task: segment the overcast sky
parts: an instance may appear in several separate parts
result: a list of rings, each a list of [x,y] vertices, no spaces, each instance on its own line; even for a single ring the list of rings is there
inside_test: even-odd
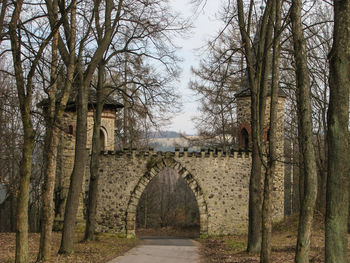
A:
[[[214,1],[207,1],[204,7],[199,9],[196,15],[194,15],[194,9],[189,2],[191,0],[169,0],[170,4],[185,17],[191,16],[194,20],[194,27],[189,37],[185,39],[178,39],[176,43],[182,48],[178,54],[185,61],[181,64],[182,70],[181,81],[179,85],[180,92],[184,106],[182,112],[173,119],[172,124],[164,129],[169,130],[185,132],[187,134],[195,134],[196,132],[194,125],[191,119],[198,114],[197,108],[199,107],[194,96],[193,92],[188,89],[188,83],[191,77],[190,68],[192,66],[196,67],[200,59],[200,53],[198,49],[204,46],[208,39],[211,39],[218,31],[221,25],[220,21],[218,21],[216,17],[221,1],[216,0]]]

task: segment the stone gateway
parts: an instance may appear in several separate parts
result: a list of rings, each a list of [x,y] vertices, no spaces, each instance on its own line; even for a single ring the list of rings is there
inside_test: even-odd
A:
[[[150,181],[166,167],[175,169],[186,182],[195,195],[200,215],[200,235],[222,235],[243,233],[247,232],[248,221],[249,180],[251,168],[251,156],[249,151],[237,151],[223,152],[219,150],[204,150],[197,152],[180,151],[170,152],[157,152],[149,151],[143,152],[135,150],[113,151],[114,139],[109,137],[113,132],[111,105],[107,105],[104,116],[102,137],[104,150],[101,154],[99,174],[100,172],[97,212],[97,232],[107,232],[122,233],[131,236],[135,235],[136,219],[136,211],[140,197]],[[64,204],[69,185],[69,176],[71,172],[74,158],[74,131],[68,128],[61,132],[61,139],[60,160],[58,164],[58,173],[56,181],[56,204],[57,220],[62,220]],[[274,179],[273,198],[274,220],[282,220],[284,213],[284,170],[283,157],[284,97],[280,95],[279,126],[281,130],[278,134],[280,141],[278,148],[281,154],[281,159],[278,165],[278,174]],[[251,141],[250,132],[250,101],[248,96],[237,97],[238,103],[237,118],[239,130],[238,139],[242,149],[248,149]],[[91,145],[93,118],[92,109],[89,115],[88,147]],[[81,219],[84,215],[84,204],[86,192],[82,194],[79,215]],[[75,111],[70,111],[67,115],[67,127],[69,127],[75,118]],[[89,175],[89,165],[87,165],[83,190],[88,189]],[[268,134],[268,126],[265,132]]]

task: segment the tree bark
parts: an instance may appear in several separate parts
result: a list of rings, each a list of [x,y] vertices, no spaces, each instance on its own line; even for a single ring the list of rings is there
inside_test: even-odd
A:
[[[48,93],[49,97],[46,120],[46,126],[44,159],[45,165],[44,178],[43,201],[41,219],[41,229],[39,253],[38,252],[37,262],[50,260],[51,250],[51,238],[54,213],[53,197],[55,180],[58,139],[58,132],[55,123],[56,101],[57,81],[57,72],[58,56],[57,51],[58,31],[53,38],[52,43],[51,80],[50,89]],[[55,1],[56,5],[56,22],[57,20],[57,1]]]
[[[96,106],[94,114],[94,122],[92,144],[92,149],[90,165],[90,177],[88,199],[87,216],[84,240],[93,240],[95,231],[96,223],[96,210],[98,189],[99,171],[98,173],[99,166],[100,152],[100,148],[101,118],[104,102],[104,68],[105,66],[102,60],[98,68],[98,82],[96,92]]]
[[[269,1],[259,24],[260,27],[257,33],[257,37],[259,37],[259,41],[254,44],[254,49],[251,44],[250,33],[251,21],[245,22],[243,4],[243,0],[238,0],[237,3],[239,26],[247,65],[247,71],[249,87],[251,92],[251,118],[252,140],[252,166],[249,185],[249,211],[248,240],[247,252],[260,253],[261,245],[261,231],[262,199],[262,180],[261,175],[262,163],[261,158],[262,154],[261,145],[261,141],[264,124],[260,122],[265,120],[265,107],[266,91],[265,87],[266,83],[269,57],[269,53],[266,49],[266,45],[268,36],[267,27],[268,16],[271,9],[271,1]],[[248,17],[251,18],[251,14],[253,6],[253,1],[251,1],[249,13]],[[254,50],[258,51],[254,55]]]
[[[334,1],[334,20],[333,43],[332,49],[329,55],[330,67],[330,97],[328,113],[328,131],[327,135],[328,145],[328,167],[326,217],[325,225],[326,229],[325,238],[325,263],[345,263],[349,262],[348,255],[348,242],[347,225],[349,213],[349,189],[350,173],[349,158],[350,154],[349,135],[349,108],[350,72],[350,0],[344,0],[342,1]]]
[[[82,184],[85,173],[87,154],[86,148],[87,134],[87,125],[88,103],[88,94],[87,87],[81,82],[78,89],[77,118],[76,140],[75,147],[74,165],[70,181],[70,185],[65,210],[61,244],[59,251],[59,253],[63,253],[70,254],[74,252],[74,241],[76,218],[82,188]]]
[[[13,61],[16,81],[16,86],[19,100],[19,104],[23,127],[23,138],[22,155],[20,163],[20,176],[19,191],[17,197],[16,230],[16,244],[15,263],[26,263],[29,261],[28,248],[28,212],[29,190],[30,181],[32,166],[32,157],[34,141],[34,132],[31,117],[32,83],[31,79],[34,73],[36,64],[34,63],[30,69],[27,78],[28,83],[26,85],[23,71],[21,53],[20,51],[21,45],[20,39],[17,35],[17,24],[20,19],[21,8],[23,4],[23,0],[20,0],[15,3],[15,8],[12,14],[9,30]]]
[[[131,134],[129,114],[129,103],[127,94],[129,93],[128,90],[128,84],[127,86],[128,78],[128,68],[127,64],[129,58],[127,53],[125,54],[124,69],[124,73],[123,75],[124,81],[122,97],[124,107],[123,110],[123,136],[122,140],[123,144],[123,148],[127,148],[129,144],[130,141],[131,143]],[[131,146],[130,149],[132,148]]]
[[[302,1],[298,0],[292,0],[291,13],[292,29],[294,48],[294,56],[296,64],[297,97],[298,115],[298,126],[299,134],[298,138],[302,156],[302,167],[301,172],[303,176],[303,192],[301,200],[301,206],[299,220],[297,245],[296,247],[295,262],[300,263],[305,263],[309,262],[309,254],[312,229],[312,224],[317,194],[317,174],[315,153],[313,144],[311,98],[311,88],[307,65],[306,42],[303,33],[301,18]]]
[[[58,144],[58,126],[60,125],[63,113],[66,106],[71,89],[74,69],[74,61],[71,60],[71,64],[67,68],[66,82],[63,88],[61,100],[57,102],[56,93],[57,95],[58,61],[58,32],[53,36],[52,47],[51,83],[48,93],[49,100],[46,119],[45,151],[44,156],[45,164],[44,179],[43,204],[42,208],[40,244],[37,262],[44,262],[50,260],[51,248],[52,230],[54,218],[54,205],[53,201],[56,171]],[[54,0],[52,3],[52,20],[57,21],[58,19],[58,1]],[[74,25],[75,21],[75,6],[73,6],[71,17],[71,24]],[[73,47],[74,46],[75,30],[70,31],[72,42]]]
[[[29,192],[29,188],[32,165],[32,156],[34,141],[34,133],[31,122],[28,107],[24,107],[22,111],[26,113],[22,115],[23,125],[24,137],[22,153],[22,158],[20,164],[20,185],[19,192],[17,198],[17,209],[16,220],[17,224],[16,239],[16,252],[15,261],[16,263],[29,262],[28,249],[28,210]]]
[[[45,142],[45,164],[46,162],[45,173],[44,175],[45,179],[43,193],[43,199],[41,219],[41,229],[40,242],[39,253],[37,258],[37,262],[46,261],[50,259],[51,251],[51,241],[54,213],[53,196],[55,179],[56,171],[56,166],[58,139],[57,128],[52,126],[47,126]]]
[[[264,182],[264,192],[262,215],[262,241],[260,257],[260,263],[267,263],[272,262],[271,256],[272,216],[273,209],[272,204],[273,181],[277,170],[277,164],[283,152],[283,149],[279,149],[279,140],[283,139],[285,138],[279,138],[278,133],[279,128],[278,125],[278,104],[279,82],[280,35],[281,25],[281,0],[273,0],[272,10],[269,21],[269,28],[274,31],[273,42],[272,76],[270,110],[270,121],[268,161]]]
[[[256,253],[260,252],[261,246],[261,229],[262,217],[261,219],[262,211],[262,198],[261,191],[262,187],[261,186],[262,174],[261,169],[262,171],[262,164],[259,155],[259,151],[257,147],[257,144],[253,144],[252,155],[252,165],[251,174],[249,182],[249,216],[248,239],[248,244],[247,251],[250,252]]]
[[[272,216],[271,218],[272,210],[272,194],[273,186],[272,188],[273,174],[275,171],[275,167],[274,160],[272,163],[270,160],[269,165],[265,173],[264,184],[263,200],[262,215],[262,238],[261,242],[260,261],[262,263],[268,263],[272,262],[271,259],[271,246],[272,224]]]

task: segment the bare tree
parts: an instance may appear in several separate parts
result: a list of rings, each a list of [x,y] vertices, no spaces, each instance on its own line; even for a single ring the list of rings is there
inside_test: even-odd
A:
[[[201,116],[194,119],[198,131],[201,136],[207,140],[208,147],[217,147],[226,150],[235,145],[234,139],[236,131],[234,123],[235,113],[235,101],[234,94],[240,82],[239,74],[242,70],[241,59],[237,59],[237,55],[240,50],[237,33],[232,29],[226,34],[222,33],[215,41],[209,42],[207,50],[208,56],[202,60],[198,69],[192,68],[192,72],[195,77],[189,84],[190,88],[199,96]],[[233,29],[235,24],[231,24]],[[217,141],[212,144],[211,141]]]
[[[76,58],[77,62],[75,70],[77,78],[77,88],[78,93],[77,100],[77,125],[75,151],[74,164],[65,210],[63,232],[59,253],[71,253],[75,250],[73,245],[74,239],[76,217],[83,180],[87,157],[86,147],[87,133],[88,92],[88,89],[94,73],[104,54],[110,44],[111,39],[119,22],[123,0],[119,1],[117,6],[110,0],[106,0],[104,7],[101,2],[95,2],[89,19],[90,23],[79,46],[79,52]],[[103,12],[104,30],[102,33],[101,40],[92,52],[92,56],[85,70],[82,63],[82,53],[91,29],[91,23],[96,19],[96,23],[100,23],[100,12]],[[63,25],[69,30],[76,30],[75,25],[66,23]],[[59,45],[59,50],[63,49]],[[71,49],[70,52],[76,52]]]
[[[243,1],[239,0],[237,4],[239,26],[241,34],[243,48],[246,61],[247,69],[248,86],[251,93],[251,118],[252,140],[253,147],[252,150],[252,166],[249,190],[249,216],[248,239],[248,246],[247,250],[250,252],[259,252],[261,247],[261,220],[262,198],[261,180],[262,160],[262,144],[263,132],[265,124],[265,117],[266,101],[269,67],[271,53],[272,23],[268,24],[272,6],[272,1],[268,1],[261,18],[258,24],[258,28],[253,45],[251,39],[252,21],[252,17],[255,7],[252,0],[248,6],[248,16],[245,16]]]
[[[301,11],[302,5],[301,1],[296,0],[292,2],[291,11],[292,30],[294,43],[294,54],[296,65],[296,70],[297,88],[298,94],[297,98],[298,110],[298,115],[299,145],[301,146],[302,160],[302,172],[304,179],[304,190],[300,212],[297,246],[295,258],[295,262],[309,262],[309,253],[311,238],[313,216],[317,194],[317,176],[315,155],[313,141],[313,132],[311,102],[311,89],[308,71],[306,45],[301,20]]]
[[[329,84],[330,88],[330,99],[327,119],[328,123],[327,141],[328,143],[328,168],[327,191],[326,218],[325,224],[326,228],[325,241],[325,262],[330,263],[332,262],[343,263],[349,262],[348,253],[348,237],[347,232],[349,212],[350,167],[349,164],[350,149],[349,140],[349,110],[350,80],[349,76],[350,68],[350,1],[346,0],[344,1],[334,1],[333,5],[334,9],[334,20],[333,45],[329,56],[330,78]]]
[[[50,260],[51,250],[51,238],[54,216],[54,210],[53,199],[56,170],[58,143],[58,137],[59,127],[62,121],[62,116],[68,100],[72,85],[74,68],[74,62],[69,64],[67,68],[67,75],[63,85],[58,83],[62,77],[58,71],[58,64],[59,60],[58,51],[59,32],[58,31],[54,34],[51,46],[51,63],[49,64],[51,72],[50,73],[50,82],[48,88],[44,90],[48,96],[48,100],[41,103],[45,113],[46,124],[44,160],[45,164],[43,194],[43,199],[41,225],[40,245],[37,260],[38,262]],[[51,16],[50,20],[53,25],[59,23],[58,10],[58,1],[54,0],[52,3],[46,2],[50,5],[51,11],[49,15]],[[70,50],[74,50],[75,40],[75,30],[69,31],[70,45]],[[75,24],[75,8],[72,4],[71,19],[71,24]],[[61,14],[63,19],[66,15],[67,11],[65,10]],[[71,52],[69,61],[71,61],[75,58]]]
[[[260,262],[272,262],[271,253],[271,241],[272,229],[272,202],[273,182],[277,172],[277,165],[281,158],[281,153],[284,149],[279,149],[279,140],[283,139],[278,136],[281,127],[278,127],[278,110],[279,94],[280,56],[281,42],[280,44],[282,12],[282,0],[273,0],[272,7],[268,23],[273,27],[272,52],[273,52],[272,63],[272,80],[271,87],[270,110],[270,122],[269,139],[268,162],[265,174],[264,183],[262,218],[262,240],[260,258]]]
[[[32,167],[32,158],[34,139],[34,133],[33,124],[31,118],[31,107],[33,91],[33,80],[37,66],[44,51],[53,36],[53,32],[58,30],[57,25],[51,33],[47,35],[40,36],[42,40],[36,50],[30,50],[34,53],[33,60],[28,61],[29,65],[29,69],[27,72],[22,57],[22,50],[25,46],[20,35],[26,30],[21,21],[21,13],[24,1],[17,1],[11,14],[11,21],[9,25],[9,32],[16,83],[23,127],[23,140],[22,157],[20,165],[20,185],[17,203],[17,223],[16,246],[16,251],[15,262],[28,262],[28,210],[29,188],[30,179]],[[29,37],[36,37],[32,35]]]

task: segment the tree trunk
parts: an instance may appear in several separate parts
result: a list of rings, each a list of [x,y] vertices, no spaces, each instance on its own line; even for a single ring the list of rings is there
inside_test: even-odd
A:
[[[273,175],[275,168],[275,164],[271,163],[266,171],[264,181],[263,203],[262,212],[262,238],[261,242],[260,261],[262,263],[267,263],[271,262],[271,246],[272,224],[272,220],[271,216],[272,212],[272,204],[271,199],[273,187],[272,188]]]
[[[328,172],[327,187],[326,220],[325,225],[326,229],[325,240],[325,263],[345,263],[349,262],[348,255],[348,242],[347,225],[349,213],[349,187],[350,173],[349,158],[350,154],[349,135],[349,118],[350,62],[350,0],[344,0],[342,1],[334,1],[334,20],[333,43],[332,49],[329,55],[330,65],[330,98],[328,114],[328,131],[327,135],[328,143]]]
[[[56,103],[57,81],[58,53],[57,44],[58,46],[58,33],[57,31],[52,41],[52,53],[51,76],[51,84],[49,92],[48,91],[49,99],[46,120],[46,127],[44,159],[45,164],[43,198],[41,218],[41,229],[39,253],[38,252],[37,262],[50,260],[51,250],[51,241],[54,213],[54,207],[53,200],[56,171],[58,139],[58,131],[56,125]],[[57,22],[57,1],[54,1],[55,9],[55,19]]]
[[[88,199],[87,216],[84,240],[93,240],[96,224],[96,210],[98,189],[99,171],[100,148],[101,118],[104,102],[104,91],[103,87],[104,81],[104,63],[103,61],[99,64],[98,71],[98,82],[96,92],[96,106],[94,114],[94,122],[92,144],[92,149],[90,165],[90,177]]]
[[[45,148],[45,159],[46,164],[44,177],[45,177],[43,196],[42,212],[41,221],[41,229],[40,242],[39,253],[37,258],[37,262],[50,260],[51,248],[51,240],[53,223],[54,215],[54,209],[53,198],[55,181],[56,171],[57,152],[58,140],[57,128],[54,126],[48,126],[46,131]]]
[[[37,262],[50,260],[52,229],[54,218],[54,205],[53,201],[56,171],[58,144],[58,127],[61,123],[63,113],[65,109],[71,90],[73,80],[75,65],[75,54],[71,53],[69,56],[69,62],[67,66],[67,74],[64,86],[61,91],[62,96],[60,101],[57,101],[58,71],[58,43],[59,35],[58,32],[53,36],[52,47],[51,85],[48,93],[49,101],[47,116],[47,121],[44,158],[45,162],[45,177],[43,197],[40,244]],[[58,0],[52,1],[51,18],[54,22],[58,20]],[[75,28],[76,19],[75,18],[75,3],[73,3],[71,13],[71,24],[72,28]],[[74,29],[70,31],[70,37],[71,41],[70,46],[70,50],[74,50],[75,44],[75,31]]]
[[[30,181],[32,166],[32,159],[34,140],[34,132],[31,119],[32,81],[31,79],[34,74],[36,64],[32,65],[27,77],[27,83],[26,85],[22,65],[22,61],[20,49],[21,47],[21,42],[17,35],[17,24],[20,19],[21,8],[23,4],[23,0],[15,2],[15,8],[12,14],[9,30],[14,68],[16,80],[16,84],[23,127],[23,138],[22,155],[20,163],[20,176],[19,191],[17,197],[16,230],[16,244],[15,263],[26,263],[29,261],[28,248],[28,212],[29,190]]]
[[[277,163],[283,153],[283,149],[279,149],[277,141],[285,138],[279,138],[278,133],[279,128],[278,125],[278,103],[279,81],[279,68],[280,46],[281,11],[281,0],[273,0],[272,11],[270,15],[269,26],[274,28],[273,47],[272,74],[271,99],[270,104],[270,116],[269,147],[268,164],[264,181],[264,192],[262,215],[262,238],[260,258],[260,263],[267,263],[272,262],[271,256],[272,216],[273,209],[272,204],[273,181],[276,173]]]
[[[123,4],[123,0],[118,1],[118,6],[115,6],[112,0],[106,0],[104,3],[105,7],[104,24],[103,29],[98,27],[100,38],[98,41],[98,45],[85,71],[83,73],[83,66],[78,64],[77,69],[79,80],[77,114],[77,126],[76,135],[75,154],[73,172],[72,171],[70,186],[66,203],[62,236],[61,245],[59,253],[64,253],[71,254],[74,250],[73,246],[74,242],[74,231],[76,220],[76,216],[85,172],[87,155],[86,149],[87,131],[88,97],[88,90],[94,73],[110,44],[117,22],[120,18],[121,10]],[[96,1],[94,8],[98,10],[101,2]],[[113,20],[111,19],[112,13],[115,7],[116,7],[116,12]],[[96,21],[100,18],[97,11],[94,13]],[[82,63],[80,61],[76,63]]]
[[[292,196],[293,200],[292,202],[293,204],[292,213],[298,213],[300,210],[301,204],[300,206],[299,182],[300,176],[299,178],[300,171],[299,167],[295,164],[300,163],[299,144],[297,143],[295,138],[292,139],[293,149],[293,163],[294,163],[292,167],[293,171],[293,189]]]
[[[127,93],[128,95],[128,84],[127,86],[128,78],[128,69],[127,65],[128,59],[128,54],[126,53],[125,52],[124,70],[124,74],[123,76],[124,80],[123,91],[122,96],[124,108],[123,109],[123,136],[122,140],[123,144],[123,148],[126,148],[131,140],[131,134],[130,127],[131,125],[129,115],[129,103]]]
[[[271,39],[271,31],[267,30],[268,19],[271,8],[271,1],[268,1],[266,8],[259,24],[259,29],[256,37],[259,41],[254,43],[254,48],[252,48],[250,36],[250,32],[251,20],[246,23],[244,14],[243,1],[238,0],[237,3],[239,26],[247,64],[247,71],[249,87],[251,92],[251,115],[252,143],[253,147],[252,152],[252,165],[249,189],[249,213],[248,242],[247,251],[258,253],[261,247],[261,220],[262,198],[262,190],[261,173],[262,163],[261,158],[262,154],[261,143],[261,139],[264,126],[266,97],[267,72],[270,53],[267,49],[269,43]],[[253,1],[250,1],[249,18],[253,9]],[[254,50],[258,50],[255,55]]]
[[[17,209],[16,220],[17,224],[16,241],[16,254],[15,261],[16,263],[29,262],[28,249],[28,212],[29,190],[30,179],[32,167],[32,156],[34,141],[34,134],[31,123],[29,109],[24,116],[22,115],[24,130],[24,138],[22,154],[22,158],[20,164],[20,185],[19,192],[17,198]]]
[[[70,186],[66,203],[64,218],[64,224],[62,234],[61,247],[60,245],[59,253],[63,253],[70,254],[74,252],[74,241],[76,218],[82,187],[83,179],[85,174],[87,154],[86,148],[87,136],[87,124],[88,102],[88,97],[87,86],[82,83],[79,86],[77,109],[77,124],[76,137],[75,150],[74,165],[70,181]]]
[[[104,104],[104,86],[105,63],[103,56],[110,43],[112,35],[112,28],[110,24],[111,14],[113,7],[113,1],[106,1],[106,15],[105,19],[106,23],[105,28],[105,34],[103,37],[103,31],[102,27],[97,26],[96,29],[98,33],[97,44],[98,42],[98,48],[95,53],[93,59],[94,63],[91,62],[86,72],[84,73],[86,85],[89,85],[94,71],[98,66],[98,84],[96,94],[96,107],[94,115],[94,121],[92,145],[92,153],[90,165],[90,175],[87,218],[84,238],[87,240],[92,240],[94,236],[96,221],[96,211],[98,188],[98,183],[99,175],[98,173],[99,165],[100,147],[101,117]],[[118,4],[118,9],[116,19],[119,17],[123,3],[122,0]],[[95,19],[98,21],[99,17],[96,12],[96,15]]]
[[[250,179],[249,184],[249,216],[248,239],[248,244],[247,251],[251,252],[256,253],[260,252],[261,246],[261,224],[262,220],[261,218],[262,210],[261,179],[262,181],[261,174],[262,166],[257,146],[253,146],[252,151],[252,166]]]
[[[317,174],[315,154],[313,144],[312,121],[311,98],[311,89],[307,66],[306,47],[305,39],[303,33],[301,18],[302,1],[298,0],[292,0],[291,13],[292,28],[294,47],[294,54],[296,65],[297,98],[298,114],[299,144],[302,156],[302,167],[301,171],[303,178],[303,182],[299,182],[303,187],[299,220],[298,235],[295,259],[296,263],[305,263],[309,262],[309,254],[312,229],[312,224],[316,200],[317,194]]]

